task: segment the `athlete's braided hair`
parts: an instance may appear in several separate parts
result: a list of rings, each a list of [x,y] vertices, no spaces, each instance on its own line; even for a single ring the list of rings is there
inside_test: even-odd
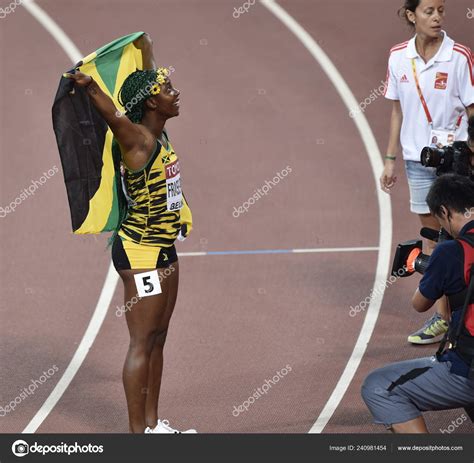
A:
[[[125,114],[133,123],[140,123],[144,114],[144,103],[147,98],[152,95],[149,90],[156,82],[157,70],[137,70],[126,78],[118,94],[118,101],[126,110]]]

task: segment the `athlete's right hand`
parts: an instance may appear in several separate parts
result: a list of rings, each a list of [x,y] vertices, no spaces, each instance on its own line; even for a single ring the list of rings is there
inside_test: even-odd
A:
[[[395,162],[390,160],[386,160],[383,172],[380,178],[380,182],[381,188],[384,192],[389,193],[397,181],[397,177],[394,175],[395,171]]]
[[[92,77],[83,73],[76,71],[74,74],[70,73],[65,73],[64,72],[63,77],[68,78],[74,80],[74,83],[79,86],[84,87],[90,84],[92,80]]]

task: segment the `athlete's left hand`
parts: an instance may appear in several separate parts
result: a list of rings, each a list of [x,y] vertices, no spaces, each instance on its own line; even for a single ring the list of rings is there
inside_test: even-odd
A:
[[[133,43],[137,49],[141,50],[143,61],[143,70],[152,70],[156,69],[156,65],[154,56],[153,51],[153,42],[149,34],[145,33],[133,42]]]
[[[153,42],[149,34],[145,33],[133,42],[136,48],[142,50],[148,48],[152,48],[153,44]]]

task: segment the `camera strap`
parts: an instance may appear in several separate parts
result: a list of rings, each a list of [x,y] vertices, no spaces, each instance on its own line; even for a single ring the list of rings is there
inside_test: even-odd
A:
[[[433,127],[433,120],[427,104],[422,91],[421,88],[418,77],[416,67],[416,63],[414,58],[411,59],[413,74],[414,78],[419,97],[425,113],[429,124]],[[456,125],[455,129],[457,130],[460,126],[463,118],[463,114],[461,114],[458,119]]]

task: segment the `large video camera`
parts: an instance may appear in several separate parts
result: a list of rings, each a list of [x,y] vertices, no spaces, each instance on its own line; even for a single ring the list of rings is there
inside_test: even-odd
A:
[[[430,256],[422,253],[422,240],[410,240],[403,243],[398,244],[393,262],[391,274],[396,277],[407,277],[417,272],[423,275],[429,263]],[[454,239],[443,228],[439,231],[424,227],[421,230],[420,235],[425,238],[437,242]]]
[[[474,180],[471,164],[471,157],[473,154],[467,142],[459,141],[454,143],[450,146],[439,148],[427,147],[423,148],[420,158],[421,164],[426,167],[435,167],[437,176],[448,173],[453,173],[469,177]]]

